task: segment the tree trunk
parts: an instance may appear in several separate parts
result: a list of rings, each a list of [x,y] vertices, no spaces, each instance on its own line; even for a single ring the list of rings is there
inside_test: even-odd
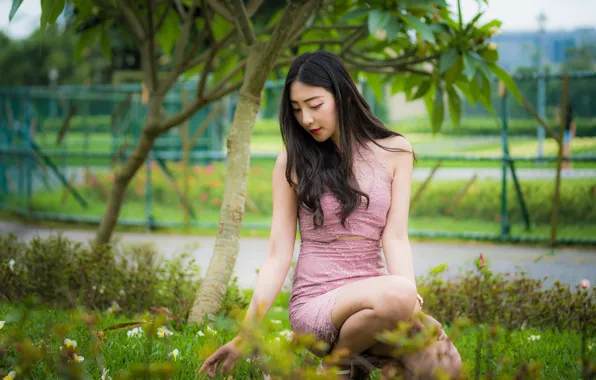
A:
[[[206,317],[214,315],[220,308],[233,272],[239,249],[239,238],[245,211],[245,202],[250,164],[250,141],[266,80],[275,65],[280,54],[298,25],[304,25],[318,3],[318,0],[304,1],[290,1],[280,20],[278,27],[269,43],[258,42],[250,46],[246,70],[231,130],[227,140],[228,151],[227,176],[220,215],[220,224],[213,254],[193,308],[189,316],[189,322],[202,323]]]
[[[214,314],[220,307],[233,271],[239,249],[239,237],[245,210],[245,200],[250,164],[250,139],[255,122],[261,99],[261,93],[253,90],[247,84],[253,80],[247,76],[240,91],[232,125],[227,141],[227,175],[220,212],[220,223],[213,254],[200,290],[197,301],[190,315],[190,321],[197,322],[203,319],[205,314]],[[254,61],[259,58],[251,54]]]

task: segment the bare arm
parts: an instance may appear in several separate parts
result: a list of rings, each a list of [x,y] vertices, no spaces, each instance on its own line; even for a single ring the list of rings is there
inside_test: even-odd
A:
[[[284,151],[278,157],[274,168],[272,180],[273,213],[268,254],[263,265],[260,269],[253,295],[245,317],[245,321],[261,322],[267,314],[279,292],[289,271],[293,255],[296,236],[297,208],[297,195],[287,182],[285,175],[287,157]]]
[[[413,264],[412,252],[408,236],[408,223],[413,167],[413,156],[411,153],[401,152],[394,153],[390,152],[393,162],[393,177],[392,186],[391,203],[387,218],[387,222],[382,237],[382,245],[389,274],[402,276],[407,278],[416,286]],[[398,148],[412,152],[412,148],[409,142],[401,137],[391,139],[390,147],[394,148]],[[415,311],[419,311],[418,303]]]

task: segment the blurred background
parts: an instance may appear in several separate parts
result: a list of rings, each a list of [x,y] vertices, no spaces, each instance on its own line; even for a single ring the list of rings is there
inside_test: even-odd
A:
[[[123,163],[138,139],[147,111],[140,75],[139,51],[118,43],[118,35],[112,36],[111,58],[107,60],[99,44],[86,44],[69,25],[73,10],[67,6],[54,27],[39,31],[40,2],[25,1],[10,24],[4,12],[0,20],[0,205],[4,220],[31,220],[96,225],[103,214],[115,167]],[[392,129],[404,134],[412,143],[419,158],[415,168],[410,227],[413,236],[484,240],[551,242],[553,231],[553,212],[558,144],[546,135],[532,114],[511,97],[502,100],[495,85],[491,97],[492,114],[485,106],[464,100],[460,128],[453,127],[447,112],[442,130],[435,134],[422,99],[409,102],[404,94],[391,96],[388,88],[373,92],[374,84],[361,79],[358,83],[374,111]],[[561,244],[596,245],[596,21],[596,2],[585,0],[554,1],[502,0],[489,3],[462,0],[462,12],[468,20],[480,10],[484,12],[481,20],[497,18],[503,22],[500,33],[491,37],[499,52],[499,64],[513,76],[521,93],[545,121],[558,131],[561,111],[562,75],[569,74],[569,96],[577,131],[568,148],[570,161],[563,165],[556,238]],[[226,139],[237,100],[234,94],[201,110],[181,126],[160,137],[145,164],[128,187],[118,228],[185,231],[211,230],[217,226],[226,173]],[[267,236],[271,215],[271,175],[276,155],[283,149],[277,119],[283,72],[275,72],[268,82],[251,143],[251,168],[244,226],[253,235]],[[175,111],[187,102],[196,82],[191,73],[177,83],[167,95],[164,109]],[[183,162],[183,136],[197,136],[197,142],[191,149],[188,170]],[[256,24],[277,12],[276,1],[269,1],[255,17]],[[9,9],[11,0],[0,0],[0,9]],[[513,165],[502,159],[510,154]]]

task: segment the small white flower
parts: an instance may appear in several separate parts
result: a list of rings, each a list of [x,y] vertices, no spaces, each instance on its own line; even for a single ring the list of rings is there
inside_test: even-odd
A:
[[[282,323],[280,320],[271,320],[271,323],[275,324],[279,324],[278,325]]]
[[[158,337],[163,338],[167,336],[169,336],[173,335],[173,333],[165,327],[159,327],[157,331],[157,333]]]
[[[284,309],[280,306],[277,306],[273,308],[272,311],[278,313],[282,312],[283,310]]]
[[[0,321],[0,330],[4,327],[5,323],[5,321]]]
[[[96,290],[97,288],[96,284],[95,286],[94,284],[92,287],[92,290]]]
[[[14,271],[15,260],[13,259],[11,259],[8,264],[9,268],[13,273]]]
[[[197,334],[202,337],[204,337],[205,336],[204,332],[200,330]]]
[[[71,340],[67,338],[67,339],[64,340],[64,345],[66,348],[70,348],[75,349],[77,346],[77,342],[75,340]]]
[[[217,331],[213,329],[209,326],[207,326],[207,331],[212,334],[215,335],[217,334]]]
[[[80,356],[75,353],[74,352],[73,358],[74,362],[79,363],[83,362],[84,361],[84,357],[82,356]]]
[[[276,337],[275,339],[276,341],[280,341],[280,337]]]
[[[249,357],[248,359],[247,357],[246,362],[251,363],[251,359]]]
[[[142,328],[136,327],[132,329],[128,331],[127,330],[127,335],[129,338],[137,336],[142,334]]]
[[[100,380],[112,380],[112,378],[106,374],[110,371],[108,370],[104,368],[103,368],[102,372],[102,376],[101,376]]]
[[[14,380],[16,377],[16,372],[14,371],[10,371],[8,375],[3,378],[3,380]]]
[[[123,291],[122,288],[119,292],[120,295],[123,296],[125,295],[124,289]]]
[[[279,335],[283,337],[288,341],[291,341],[294,335],[293,331],[289,330],[284,330],[280,332]]]
[[[99,289],[99,293],[102,294],[104,293],[105,289],[105,287],[103,286]]]
[[[179,351],[178,349],[174,349],[173,351],[168,354],[168,357],[172,357],[174,361],[176,361],[179,355]]]
[[[596,344],[590,344],[588,347],[588,348],[591,352],[595,347],[596,349]]]
[[[540,340],[540,335],[531,335],[528,339],[529,341],[533,341]]]

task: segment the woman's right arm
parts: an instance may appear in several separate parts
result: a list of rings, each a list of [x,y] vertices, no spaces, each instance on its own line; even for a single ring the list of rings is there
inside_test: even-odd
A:
[[[296,237],[297,207],[297,196],[295,192],[290,186],[285,176],[287,160],[286,152],[282,152],[277,158],[272,177],[272,187],[273,211],[268,252],[264,263],[260,269],[252,298],[245,317],[246,322],[260,323],[265,317],[279,293],[290,268],[293,256]]]
[[[297,209],[297,196],[286,180],[285,174],[287,159],[286,153],[282,152],[277,158],[273,173],[272,180],[273,213],[268,254],[259,272],[253,295],[245,317],[245,322],[254,323],[260,323],[270,309],[282,286],[291,265],[296,237]],[[240,352],[235,344],[242,338],[240,333],[236,338],[221,347],[204,361],[199,371],[200,374],[208,370],[209,376],[215,376],[221,363],[221,372],[225,373],[229,371],[240,356]]]

